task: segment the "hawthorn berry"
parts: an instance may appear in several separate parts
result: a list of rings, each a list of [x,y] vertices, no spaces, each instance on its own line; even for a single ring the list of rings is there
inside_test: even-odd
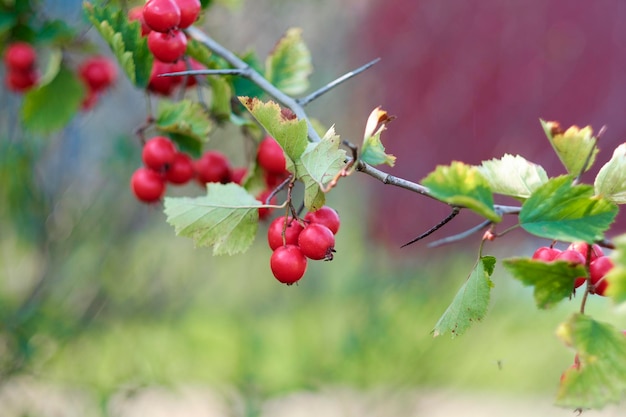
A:
[[[172,162],[169,166],[165,174],[167,181],[176,184],[184,184],[188,182],[193,178],[195,173],[194,170],[193,161],[191,157],[185,153],[181,152],[177,152]]]
[[[172,0],[148,0],[143,7],[143,18],[148,27],[154,31],[165,33],[178,27],[180,23],[181,17],[180,7]]]
[[[100,56],[93,56],[82,62],[78,70],[79,75],[91,91],[99,92],[107,88],[113,84],[117,77],[117,68],[108,58]]]
[[[268,227],[268,233],[267,235],[269,247],[274,250],[283,245],[298,245],[298,237],[304,228],[297,220],[292,217],[281,216],[273,220]],[[284,242],[283,239],[283,229],[284,231]]]
[[[177,61],[184,56],[187,46],[187,39],[184,33],[178,30],[174,30],[167,33],[163,33],[154,31],[150,32],[147,37],[147,42],[149,50],[151,51],[155,58],[163,62],[172,63]]]
[[[569,245],[567,249],[576,251],[582,254],[586,261],[589,248],[589,244],[585,242],[574,242]],[[596,244],[591,245],[590,262],[595,260],[597,258],[604,255],[604,254],[600,246]]]
[[[286,172],[286,161],[284,153],[281,147],[275,139],[267,135],[260,143],[257,150],[257,160],[259,164],[267,173],[275,175],[284,175]]]
[[[608,286],[608,282],[605,278],[607,274],[614,266],[612,259],[608,256],[601,256],[596,259],[590,263],[589,267],[590,277],[590,281],[593,285],[590,291],[598,295],[603,296],[605,295],[605,292]]]
[[[231,168],[228,158],[223,154],[218,151],[207,151],[198,159],[194,163],[194,167],[197,181],[203,184],[214,182],[217,183],[227,183],[231,181]]]
[[[332,260],[333,256],[335,241],[334,235],[330,229],[322,224],[316,223],[311,223],[305,227],[303,231],[299,235],[298,240],[298,244],[302,251],[302,252],[307,258],[315,260]]]
[[[39,75],[35,69],[23,72],[21,71],[9,70],[6,75],[5,83],[8,88],[12,91],[19,93],[25,92],[29,90],[35,86],[39,80]]]
[[[140,167],[135,171],[131,177],[130,185],[133,192],[137,199],[144,202],[149,203],[155,202],[161,199],[165,192],[166,186],[164,178],[157,172],[145,167]]]
[[[305,216],[304,220],[313,223],[317,223],[322,224],[330,229],[333,234],[337,233],[340,227],[340,219],[338,213],[332,208],[328,206],[323,206],[317,210],[312,212],[308,212]]]
[[[177,152],[174,143],[169,138],[162,136],[157,136],[150,139],[144,144],[142,152],[142,160],[147,167],[157,171],[167,170],[174,161]]]
[[[34,69],[37,56],[36,52],[32,45],[26,42],[13,42],[5,49],[4,60],[5,64],[10,71],[28,72]]]
[[[574,264],[583,265],[587,262],[585,258],[579,251],[566,249],[559,254],[554,258],[555,261],[559,260],[568,262]],[[586,277],[577,277],[574,282],[574,288],[577,288],[584,284],[586,280]]]
[[[545,262],[550,262],[554,260],[561,252],[560,250],[552,247],[543,246],[538,248],[532,255],[532,259]]]
[[[180,11],[180,17],[179,28],[184,29],[192,25],[197,19],[199,15],[201,8],[201,4],[199,0],[174,0],[179,7]]]
[[[139,21],[141,25],[141,36],[145,36],[152,31],[146,23],[144,18],[143,13],[144,6],[139,5],[134,7],[130,9],[128,13],[128,17],[129,21]]]
[[[299,247],[294,245],[287,245],[285,246],[281,246],[274,250],[270,259],[270,266],[273,274],[277,280],[288,285],[290,285],[300,280],[306,271],[307,265],[307,260]]]
[[[183,60],[176,63],[167,63],[154,59],[148,86],[147,89],[152,92],[166,96],[169,96],[174,90],[183,80],[182,76],[161,77],[158,75],[166,73],[182,71],[185,69]]]
[[[231,181],[237,184],[242,185],[245,178],[247,174],[247,168],[245,167],[237,167],[232,169],[231,177]]]

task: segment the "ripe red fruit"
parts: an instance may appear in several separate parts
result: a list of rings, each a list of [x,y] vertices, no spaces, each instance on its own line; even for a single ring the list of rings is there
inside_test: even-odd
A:
[[[151,51],[155,58],[163,62],[167,62],[172,63],[177,61],[182,58],[186,50],[187,44],[187,39],[185,35],[182,31],[175,30],[167,33],[163,33],[154,31],[150,32],[147,37],[147,42],[149,50]]]
[[[183,61],[179,61],[175,64],[165,63],[155,59],[153,65],[147,89],[152,92],[160,94],[168,97],[174,90],[183,80],[183,76],[159,77],[160,74],[182,71],[185,69]]]
[[[174,143],[166,137],[161,136],[157,136],[148,140],[145,144],[142,151],[142,160],[147,167],[157,171],[167,170],[174,161],[177,152]]]
[[[567,250],[574,250],[582,254],[585,259],[587,259],[587,253],[589,248],[589,244],[585,242],[573,242],[568,246]],[[590,258],[590,262],[593,261],[597,258],[604,255],[604,254],[600,246],[594,243],[591,248]]]
[[[586,262],[585,257],[579,252],[575,250],[568,250],[563,251],[554,258],[555,261],[559,260],[561,261],[565,261],[570,263],[584,265]],[[586,280],[586,277],[577,277],[574,282],[574,288],[577,288],[584,284]]]
[[[214,182],[217,183],[228,183],[231,179],[231,169],[230,164],[226,156],[217,151],[206,151],[199,159],[194,162],[194,166],[197,180],[202,184]]]
[[[12,70],[9,70],[6,75],[5,84],[10,90],[18,93],[22,93],[27,91],[34,87],[37,83],[39,79],[39,76],[36,70],[31,70],[24,72]]]
[[[201,4],[199,0],[175,0],[176,4],[179,6],[181,18],[180,19],[179,28],[183,29],[189,27],[195,22],[199,15],[201,8]]]
[[[605,278],[606,274],[614,267],[614,265],[610,257],[606,256],[601,256],[596,259],[590,263],[589,267],[590,277],[591,284],[593,284],[593,293],[603,296],[605,295],[605,292],[608,286],[608,282]]]
[[[78,70],[80,76],[90,90],[97,92],[104,90],[113,84],[117,77],[117,67],[108,58],[100,56],[94,56],[83,61]]]
[[[134,21],[136,20],[140,22],[141,26],[141,36],[146,36],[151,30],[149,26],[147,25],[143,16],[143,12],[144,6],[139,5],[134,7],[130,9],[128,13],[128,17],[129,21]]]
[[[545,262],[551,262],[562,252],[558,249],[544,246],[539,248],[532,254],[532,259]]]
[[[242,185],[243,181],[247,174],[247,168],[245,167],[237,167],[232,170],[231,177],[231,181],[240,185]]]
[[[333,256],[335,241],[334,235],[329,228],[321,224],[315,223],[311,223],[301,232],[298,238],[298,243],[304,255],[309,258],[315,260],[332,260]]]
[[[30,43],[22,42],[14,42],[5,49],[4,60],[5,64],[9,70],[23,72],[27,72],[35,68],[36,52]]]
[[[172,0],[148,0],[143,7],[143,17],[146,24],[154,31],[165,33],[176,28],[180,23],[181,16],[180,9],[176,3]]]
[[[270,260],[270,266],[273,274],[277,280],[288,285],[290,285],[301,279],[306,270],[307,264],[307,260],[298,246],[293,245],[279,246],[272,254]]]
[[[132,190],[137,199],[147,203],[155,202],[161,199],[165,192],[166,186],[164,179],[159,173],[144,167],[140,167],[132,175],[130,183]]]
[[[166,172],[166,177],[167,181],[176,184],[184,184],[188,182],[193,178],[195,173],[192,159],[189,155],[179,152],[175,154],[173,162],[169,166]]]
[[[284,153],[281,147],[275,139],[268,136],[261,141],[257,150],[257,160],[260,166],[267,172],[274,175],[282,175],[286,173],[286,161]]]
[[[329,228],[333,234],[337,233],[340,227],[340,219],[338,213],[332,208],[328,206],[324,206],[319,209],[313,212],[308,212],[305,216],[305,221],[309,221],[311,223],[317,223],[322,224]]]
[[[272,205],[276,203],[276,199],[274,196],[268,203],[267,200],[273,190],[265,190],[259,194],[256,198],[259,201],[263,204],[272,204]],[[260,220],[264,220],[269,217],[273,210],[273,208],[262,207],[258,209],[258,215]]]
[[[285,219],[284,215],[273,220],[268,227],[268,243],[271,249],[274,250],[283,245],[298,245],[298,237],[304,228],[298,221],[291,217]],[[283,229],[284,227],[284,237],[285,239],[283,243]]]
[[[195,60],[191,58],[189,58],[189,65],[191,70],[201,70],[206,69],[206,67]],[[185,87],[191,87],[197,84],[197,77],[204,77],[200,75],[188,75],[186,80]],[[183,68],[179,71],[184,71],[188,69],[186,65],[183,65]]]

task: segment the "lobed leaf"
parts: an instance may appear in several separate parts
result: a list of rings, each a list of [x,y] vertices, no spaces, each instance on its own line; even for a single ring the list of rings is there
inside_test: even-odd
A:
[[[535,301],[539,309],[548,309],[554,307],[557,303],[571,295],[574,289],[574,282],[577,277],[587,277],[587,271],[583,265],[577,265],[563,261],[544,262],[527,258],[510,258],[503,261],[503,265],[512,275],[516,279],[520,281],[526,286],[533,286]]]
[[[202,144],[208,141],[208,136],[212,128],[212,122],[207,113],[200,103],[189,100],[182,100],[177,102],[173,102],[168,100],[161,100],[158,105],[155,120],[155,124],[158,129],[163,132],[167,132],[179,145],[195,154],[202,148]]]
[[[385,153],[385,148],[382,144],[380,137],[383,131],[386,130],[386,125],[395,118],[387,115],[387,112],[378,107],[371,112],[367,120],[363,143],[361,148],[360,159],[365,162],[371,165],[375,165],[386,164],[394,167],[396,158],[395,156]]]
[[[295,165],[297,177],[305,184],[304,201],[305,205],[309,211],[315,211],[323,206],[325,202],[325,195],[322,188],[342,170],[345,164],[346,154],[344,150],[339,148],[341,142],[339,136],[335,134],[334,127],[331,127],[319,143],[310,143],[305,151]]]
[[[593,187],[586,184],[572,185],[572,176],[566,175],[551,179],[536,189],[522,206],[519,216],[520,226],[530,233],[544,238],[566,241],[584,241],[590,243],[600,240],[616,216],[618,209],[616,205],[603,198],[593,196]]]
[[[623,234],[613,239],[615,249],[610,255],[614,265],[605,278],[609,282],[605,293],[616,303],[622,303],[626,301],[626,234]]]
[[[484,217],[495,222],[501,221],[501,217],[495,212],[494,207],[493,196],[488,183],[476,167],[468,165],[454,160],[450,166],[439,166],[422,181],[434,197],[449,204],[467,208],[474,211]]]
[[[213,246],[213,255],[226,254],[230,255],[246,251],[253,242],[258,225],[258,208],[263,205],[240,186],[234,183],[225,184],[209,183],[207,187],[207,195],[193,198],[186,197],[182,198],[165,197],[165,211],[168,223],[175,227],[176,234],[192,238],[197,246]]]
[[[481,166],[478,169],[488,182],[492,192],[520,199],[526,199],[541,185],[548,181],[548,177],[546,171],[540,166],[528,161],[523,156],[506,154],[502,158],[483,161]]]
[[[626,203],[626,143],[620,145],[615,149],[611,159],[601,168],[596,177],[594,183],[595,193],[617,204],[622,204]]]
[[[545,133],[553,148],[569,174],[577,176],[586,171],[593,165],[598,150],[597,145],[597,138],[593,136],[593,131],[590,125],[581,129],[577,126],[572,126],[563,132],[558,123],[540,120]]]
[[[482,320],[486,313],[490,298],[490,293],[493,283],[490,278],[493,273],[495,267],[496,259],[491,256],[484,256],[479,259],[464,285],[460,288],[451,304],[446,310],[435,326],[433,333],[434,338],[450,331],[452,337],[459,336],[465,332],[473,322]]]
[[[310,52],[308,48],[302,39],[302,30],[299,28],[290,28],[278,42],[266,60],[265,67],[265,78],[286,94],[294,95],[302,93],[308,88],[309,84],[308,78],[313,70]]]
[[[563,375],[555,403],[560,406],[578,409],[584,409],[588,408],[599,409],[610,403],[617,403],[624,399],[626,392],[626,338],[623,333],[609,324],[597,321],[586,315],[576,313],[568,321],[560,325],[556,335],[568,346],[571,346],[577,353],[579,365],[570,367]]]

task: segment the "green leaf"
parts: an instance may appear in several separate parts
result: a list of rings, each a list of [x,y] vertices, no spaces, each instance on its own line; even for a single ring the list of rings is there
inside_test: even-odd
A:
[[[231,106],[232,90],[230,85],[224,77],[215,77],[209,76],[208,81],[212,92],[210,109],[211,107],[211,114],[219,120],[229,120],[231,113]]]
[[[331,127],[319,143],[310,143],[298,162],[296,162],[296,171],[297,177],[305,184],[304,203],[309,211],[314,211],[322,207],[325,203],[325,195],[322,188],[337,175],[344,167],[346,158],[346,154],[344,150],[339,148],[341,142],[339,136],[335,134],[334,127]]]
[[[588,170],[593,165],[598,150],[597,145],[597,138],[593,136],[593,131],[590,125],[582,129],[576,126],[572,126],[565,131],[563,131],[557,122],[547,122],[541,119],[540,121],[547,137],[561,161],[567,170],[569,174],[576,176]]]
[[[615,149],[611,159],[601,168],[596,177],[594,184],[595,193],[617,204],[622,204],[626,203],[626,143],[620,145]]]
[[[69,44],[72,40],[76,38],[76,31],[64,21],[57,19],[45,21],[41,28],[36,35],[36,41],[39,43],[47,43],[61,46]]]
[[[483,161],[481,166],[478,169],[488,182],[492,192],[520,199],[526,199],[541,185],[548,181],[548,177],[546,171],[540,166],[528,161],[523,157],[518,155],[514,156],[506,153],[502,158]]]
[[[308,143],[307,134],[307,126],[306,121],[288,118],[281,113],[281,107],[273,101],[263,102],[255,98],[243,97],[239,97],[240,101],[256,119],[281,146],[287,157],[287,164],[291,171],[294,172],[293,164],[298,160],[307,147]]]
[[[503,260],[503,265],[512,275],[516,279],[520,281],[526,286],[534,286],[534,296],[537,306],[542,309],[549,309],[565,298],[567,298],[573,293],[575,279],[579,277],[586,277],[587,273],[584,265],[577,265],[563,261],[544,262],[527,258],[511,258]]]
[[[371,112],[367,121],[360,157],[361,160],[371,165],[375,165],[386,164],[390,166],[394,166],[396,157],[385,153],[385,149],[380,139],[382,132],[386,129],[386,125],[395,118],[387,115],[387,112],[378,107]]]
[[[456,206],[465,207],[476,212],[482,216],[495,222],[501,221],[501,217],[494,211],[494,206],[493,197],[487,181],[478,170],[477,168],[454,160],[450,166],[439,166],[422,181],[434,197],[440,200]]]
[[[612,325],[594,320],[589,316],[577,313],[572,316],[568,321],[560,325],[557,331],[557,335],[567,346],[571,346],[577,353],[579,365],[574,364],[563,375],[555,403],[560,406],[576,409],[599,409],[610,403],[617,403],[623,400],[626,393],[626,338],[622,332],[616,329]]]
[[[585,184],[572,185],[572,176],[567,175],[550,179],[547,183],[540,186],[523,204],[519,216],[520,226],[530,233],[545,238],[572,242],[577,241],[584,241],[590,243],[600,239],[613,221],[618,211],[617,206],[602,198],[593,196],[593,187]]]
[[[265,93],[257,84],[245,77],[236,76],[238,77],[232,77],[232,82],[236,97],[238,96],[261,98]],[[262,64],[259,58],[254,51],[249,51],[240,57],[249,67],[259,73],[263,73]],[[226,64],[224,67],[227,68]]]
[[[309,85],[308,78],[313,70],[310,53],[301,36],[302,32],[301,28],[290,28],[278,42],[266,60],[265,78],[286,94],[294,95],[302,93],[307,89]]]
[[[193,238],[195,246],[213,246],[213,255],[226,254],[230,255],[246,251],[253,242],[258,227],[258,208],[263,205],[240,186],[234,183],[225,184],[209,183],[207,187],[207,195],[193,198],[165,198],[165,211],[168,223],[175,227],[177,235]]]
[[[450,332],[452,337],[459,336],[463,334],[470,326],[474,322],[482,320],[486,313],[490,298],[490,293],[491,289],[494,285],[490,278],[493,273],[495,267],[496,261],[495,257],[489,256],[484,256],[479,259],[465,283],[459,290],[454,299],[437,323],[433,331],[433,336],[436,337],[444,334]]]
[[[211,59],[212,55],[210,50],[205,46],[201,43],[193,38],[189,38],[185,52],[185,54],[194,59],[194,60],[208,68],[213,64]]]
[[[153,56],[147,46],[147,38],[141,36],[141,25],[139,21],[129,21],[124,12],[111,6],[101,7],[94,7],[91,3],[84,2],[84,9],[88,18],[111,48],[121,67],[133,84],[140,88],[144,88],[148,85],[153,61]]]
[[[623,234],[614,238],[613,241],[615,249],[610,256],[614,264],[614,266],[609,272],[605,278],[608,282],[607,288],[605,292],[615,303],[622,303],[626,301],[626,234]]]
[[[6,11],[0,10],[0,36],[4,36],[8,32],[18,23],[18,14],[13,11]]]
[[[158,104],[155,121],[156,126],[160,131],[169,133],[176,142],[184,142],[186,147],[195,148],[201,147],[202,143],[208,142],[208,136],[212,128],[212,123],[207,113],[204,109],[201,104],[190,100],[182,100],[177,102],[173,102],[168,100],[161,100]]]
[[[34,132],[49,133],[65,126],[78,111],[85,93],[83,84],[71,69],[62,66],[54,78],[49,83],[28,92],[24,97],[21,110],[22,121],[25,127]]]

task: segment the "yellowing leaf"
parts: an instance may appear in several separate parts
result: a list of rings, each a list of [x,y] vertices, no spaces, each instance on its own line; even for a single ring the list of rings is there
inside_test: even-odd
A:
[[[593,131],[590,125],[583,128],[576,126],[572,126],[563,132],[558,122],[548,122],[541,120],[542,126],[546,135],[561,161],[567,170],[569,174],[576,176],[586,171],[592,166],[598,151],[597,145],[597,138],[593,136]]]
[[[613,241],[616,250],[613,251],[610,256],[615,266],[610,270],[605,279],[609,282],[606,291],[606,295],[612,298],[615,303],[622,303],[626,301],[626,234],[623,234],[613,239]]]
[[[390,166],[394,166],[396,157],[385,153],[385,149],[380,139],[381,134],[385,130],[388,123],[394,119],[393,115],[388,117],[387,112],[378,107],[373,110],[368,118],[361,150],[360,159],[371,165],[375,165],[386,164]]]
[[[265,78],[286,94],[294,95],[302,93],[309,87],[308,77],[313,71],[311,60],[310,51],[302,39],[302,30],[298,28],[290,28],[278,42],[266,60]]]
[[[595,193],[617,204],[622,204],[626,203],[626,143],[620,145],[615,149],[611,159],[601,168],[596,177],[594,184]]]
[[[485,161],[478,168],[481,173],[489,183],[492,192],[517,198],[522,199],[528,198],[539,186],[547,182],[548,178],[547,174],[541,166],[528,161],[523,156],[506,154],[502,158]]]

